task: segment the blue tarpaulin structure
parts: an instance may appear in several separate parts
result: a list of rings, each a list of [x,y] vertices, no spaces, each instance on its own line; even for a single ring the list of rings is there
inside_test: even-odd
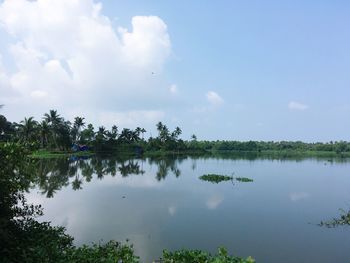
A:
[[[88,151],[88,147],[87,145],[83,145],[73,144],[72,149],[72,151],[76,151],[74,152],[81,151]]]

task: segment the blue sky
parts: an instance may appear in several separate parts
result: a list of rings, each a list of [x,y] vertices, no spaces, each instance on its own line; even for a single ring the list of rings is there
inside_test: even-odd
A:
[[[81,114],[96,125],[127,127],[144,126],[150,133],[155,133],[154,124],[159,120],[171,127],[180,126],[183,130],[183,137],[188,138],[193,132],[201,139],[327,141],[332,140],[350,140],[350,30],[350,2],[346,1],[118,1],[74,1],[40,0],[35,2],[15,1],[1,1],[0,14],[0,56],[0,102],[6,105],[2,112],[11,119],[17,121],[26,116],[40,116],[51,108],[55,108],[67,118]]]

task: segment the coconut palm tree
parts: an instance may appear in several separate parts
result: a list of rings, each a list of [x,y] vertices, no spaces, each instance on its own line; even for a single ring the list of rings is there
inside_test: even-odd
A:
[[[84,128],[85,126],[85,124],[84,119],[86,118],[80,117],[75,117],[73,127],[73,129],[75,132],[76,133],[74,137],[75,141],[79,141],[81,137],[81,128]]]
[[[181,135],[182,131],[179,127],[176,127],[174,131],[172,133],[172,138],[176,140],[177,140],[180,135]]]
[[[134,130],[135,131],[131,131],[130,136],[130,141],[133,142],[138,142],[140,140],[139,133],[140,135],[140,131]]]
[[[107,138],[106,137],[107,132],[105,127],[104,126],[100,126],[98,129],[98,131],[96,133],[96,140],[103,141]]]
[[[127,143],[131,142],[132,138],[132,131],[130,129],[126,128],[124,128],[121,133],[119,137],[119,140],[120,138],[122,142],[126,142]]]
[[[163,129],[164,125],[163,126],[162,122],[158,122],[156,125],[159,135],[160,135],[160,134]]]
[[[60,116],[57,112],[57,110],[50,110],[49,113],[45,113],[44,115],[44,119],[50,124],[52,125],[56,124],[56,125],[61,123],[63,119]]]
[[[48,138],[50,134],[50,129],[49,125],[46,120],[44,120],[40,122],[38,126],[39,130],[41,146],[41,148],[44,148],[45,145],[48,145]]]
[[[141,130],[142,136],[142,140],[144,140],[144,134],[146,131],[143,127]]]
[[[57,110],[50,110],[49,113],[45,113],[44,116],[44,120],[46,120],[50,127],[51,132],[53,141],[56,148],[58,148],[57,139],[59,131],[60,125],[62,124],[63,120],[63,119],[57,112]]]
[[[116,139],[118,135],[118,127],[115,125],[113,125],[111,129],[111,132],[108,132],[108,139],[113,141],[116,140]]]
[[[21,121],[20,124],[19,128],[20,136],[21,141],[26,142],[30,142],[34,139],[36,130],[37,128],[37,123],[32,116],[28,118],[23,118],[25,119]]]

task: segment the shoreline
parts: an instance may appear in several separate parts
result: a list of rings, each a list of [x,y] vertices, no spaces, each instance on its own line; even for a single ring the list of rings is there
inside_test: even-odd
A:
[[[224,156],[246,156],[247,158],[252,157],[264,157],[287,158],[306,158],[310,157],[321,158],[350,158],[350,152],[339,153],[332,151],[308,151],[286,150],[279,151],[277,150],[250,151],[224,150],[213,150],[209,151],[197,150],[175,151],[164,151],[160,150],[154,151],[145,151],[142,153],[136,153],[133,151],[120,151],[116,150],[112,151],[106,151],[102,152],[96,151],[73,152],[69,151],[57,151],[39,150],[32,152],[29,156],[30,158],[39,159],[51,158],[70,157],[74,156],[89,157],[97,155],[101,156],[118,155],[140,156],[144,157],[171,156],[205,156],[209,157]]]

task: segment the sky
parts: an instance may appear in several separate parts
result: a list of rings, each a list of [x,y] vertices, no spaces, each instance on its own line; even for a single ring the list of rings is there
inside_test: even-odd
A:
[[[155,124],[160,120],[172,130],[178,125],[183,131],[183,138],[188,140],[193,133],[201,140],[263,140],[267,141],[300,140],[309,142],[324,141],[350,140],[350,2],[317,0],[303,1],[263,1],[153,0],[108,1],[96,0],[0,0],[0,103],[5,105],[0,112],[11,121],[19,121],[26,117],[33,116],[38,120],[51,109],[55,109],[64,117],[72,120],[76,116],[84,116],[87,123],[109,128],[114,124],[121,128],[134,128],[138,126],[146,128],[149,137],[156,135]]]

